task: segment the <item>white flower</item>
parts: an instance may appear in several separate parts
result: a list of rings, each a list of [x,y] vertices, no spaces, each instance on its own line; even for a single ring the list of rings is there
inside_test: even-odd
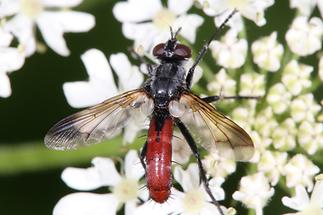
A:
[[[308,16],[312,13],[313,10],[316,5],[316,3],[320,1],[321,0],[290,0],[290,7],[293,8],[297,8],[301,15]]]
[[[299,211],[298,213],[294,213],[284,214],[287,215],[322,215],[323,213],[323,182],[322,180],[318,180],[315,184],[315,185],[310,197],[303,186],[297,186],[295,189],[295,196],[291,198],[287,197],[286,196],[282,198],[282,202],[284,205],[297,211]]]
[[[145,193],[140,188],[139,180],[144,174],[144,170],[141,165],[137,153],[134,151],[129,151],[125,158],[125,162],[123,166],[125,172],[120,175],[117,171],[112,160],[107,158],[94,158],[92,162],[94,166],[86,169],[69,167],[63,171],[62,176],[63,181],[69,186],[78,190],[92,190],[104,186],[109,186],[112,192],[108,194],[102,194],[86,193],[82,192],[78,193],[70,194],[62,198],[56,205],[53,212],[53,215],[70,215],[72,214],[85,215],[89,214],[94,215],[115,215],[121,204],[125,204],[125,214],[133,214],[133,210],[135,210],[137,203],[139,203],[138,197],[147,200],[147,193]]]
[[[59,1],[55,0],[5,0],[1,2],[0,13],[0,17],[9,16],[14,16],[8,20],[4,27],[15,35],[24,47],[27,55],[32,55],[36,50],[36,43],[35,26],[37,25],[46,43],[57,53],[63,56],[69,55],[69,51],[64,40],[63,35],[66,32],[85,32],[91,29],[95,23],[94,17],[92,15],[85,13],[66,10],[66,8],[74,7],[80,4],[83,0],[63,0]]]
[[[192,154],[192,152],[189,146],[183,136],[180,132],[174,131],[174,133],[172,141],[172,160],[177,163],[182,164],[186,164],[189,160]]]
[[[251,96],[261,96],[265,94],[265,77],[264,75],[253,72],[249,72],[251,73],[246,73],[240,76],[240,89],[239,93],[240,95]]]
[[[295,187],[299,185],[306,187],[308,191],[311,191],[313,187],[313,182],[312,182],[314,175],[315,175],[319,172],[319,168],[315,165],[305,156],[301,154],[297,154],[290,159],[286,165],[283,172],[283,175],[286,175],[286,181],[287,187]]]
[[[269,71],[273,72],[277,71],[280,67],[280,61],[284,50],[282,45],[278,43],[277,42],[277,32],[273,32],[270,36],[264,37],[256,41],[252,44],[251,48],[253,55],[253,60],[259,67]]]
[[[200,183],[199,170],[197,164],[193,163],[185,170],[178,166],[175,167],[174,173],[174,177],[176,181],[180,184],[184,192],[176,191],[172,193],[174,197],[176,202],[174,205],[174,214],[182,214],[186,215],[205,214],[219,214],[218,209],[210,202],[210,198],[206,192],[203,185]],[[210,188],[216,200],[224,200],[224,192],[220,185],[224,182],[224,178],[214,178],[209,181]]]
[[[319,62],[318,71],[319,76],[322,82],[323,80],[323,54],[320,58]]]
[[[263,137],[270,137],[278,126],[278,123],[275,118],[271,107],[269,106],[257,114],[257,115],[254,122],[254,129]]]
[[[259,163],[260,159],[262,156],[267,150],[268,146],[272,143],[272,139],[259,134],[259,132],[255,131],[254,131],[249,132],[249,133],[253,141],[255,147],[255,151],[254,155],[251,160],[250,162],[255,163]]]
[[[132,66],[125,54],[121,53],[115,54],[110,56],[110,64],[118,76],[119,82],[118,84],[119,90],[116,86],[111,69],[107,60],[102,52],[96,49],[91,49],[84,53],[81,57],[89,76],[89,81],[66,82],[63,86],[64,92],[68,102],[71,106],[77,108],[91,106],[99,103],[121,92],[138,88],[143,83],[143,76],[140,72],[138,67]],[[136,115],[136,120],[130,120],[125,129],[124,140],[129,143],[133,141],[138,131],[144,126],[145,121],[139,122],[145,118]]]
[[[230,77],[227,73],[225,69],[222,68],[219,72],[215,74],[213,80],[212,80],[208,83],[207,88],[213,95],[221,95],[221,94],[226,96],[235,95],[236,93],[236,81]]]
[[[285,38],[290,49],[296,54],[302,56],[310,55],[321,49],[323,32],[323,23],[321,19],[316,17],[311,18],[309,22],[307,20],[308,18],[304,16],[300,16],[295,18],[290,29],[286,32]]]
[[[321,123],[315,123],[306,121],[302,121],[302,122],[299,127],[297,134],[298,134],[298,140],[300,145],[305,149],[308,154],[313,155],[319,148],[323,146],[323,124]]]
[[[291,100],[291,95],[287,90],[285,86],[281,83],[276,83],[278,84],[273,85],[269,90],[267,98],[267,102],[271,105],[272,108],[274,113],[279,114],[284,113],[282,112],[286,111],[290,104]]]
[[[202,161],[204,167],[207,173],[208,174],[215,178],[219,177],[224,178],[236,171],[236,161],[232,159],[229,159],[219,155],[218,153],[209,153]]]
[[[296,125],[295,121],[293,119],[289,118],[287,118],[281,123],[280,124],[277,128],[273,130],[272,135],[273,144],[274,148],[279,150],[282,151],[286,151],[294,149],[296,145],[296,139],[295,135],[297,134]]]
[[[314,67],[303,64],[300,64],[299,62],[294,59],[293,59],[286,65],[283,71],[282,77],[282,81],[287,88],[293,95],[297,95],[301,93],[302,90],[307,88],[311,86],[310,74],[312,73]]]
[[[282,173],[287,160],[288,154],[284,152],[283,153],[275,151],[275,152],[267,150],[262,154],[259,162],[258,163],[258,171],[263,172],[269,179],[272,186],[274,186],[277,184]]]
[[[136,210],[136,215],[149,214],[153,213],[157,215],[173,214],[194,215],[200,214],[211,215],[219,215],[218,209],[214,204],[210,203],[210,199],[204,188],[203,184],[200,184],[199,171],[197,164],[193,163],[185,170],[178,166],[175,167],[174,173],[174,177],[176,181],[180,184],[184,192],[179,191],[173,188],[172,187],[171,193],[171,197],[166,204],[157,205],[152,202],[146,202],[140,206]],[[224,199],[224,191],[220,186],[224,181],[223,177],[209,180],[211,190],[214,196],[218,200]],[[221,207],[224,212],[227,212],[227,208]]]
[[[170,38],[169,28],[170,26],[175,30],[182,26],[182,29],[179,34],[192,43],[195,41],[196,33],[197,28],[203,23],[203,19],[201,16],[194,14],[186,14],[193,4],[193,0],[169,0],[167,9],[163,6],[160,0],[129,0],[125,2],[119,2],[114,6],[113,11],[114,16],[123,24],[122,27],[123,34],[128,38],[134,40],[135,47],[142,46],[146,51],[150,50],[152,46],[165,41]]]
[[[256,213],[256,215],[262,215],[263,213],[262,209],[264,208],[267,203],[270,197],[274,194],[274,190],[269,184],[268,180],[264,175],[263,173],[256,173],[256,174],[248,176],[246,176],[241,179],[239,191],[235,191],[233,194],[233,198],[238,201],[241,201],[246,207],[250,208],[255,209]]]
[[[25,60],[24,55],[24,51],[22,47],[15,48],[13,47],[9,47],[12,41],[13,37],[10,33],[6,32],[0,27],[0,97],[8,97],[12,94],[10,82],[8,75],[10,73],[19,69],[23,66]]]
[[[255,110],[254,106],[250,106],[246,107],[241,106],[234,109],[231,115],[232,115],[232,119],[239,125],[248,131],[251,131],[251,126],[252,126],[254,122]]]
[[[274,4],[274,0],[243,0],[245,1],[237,0],[198,0],[203,7],[204,12],[208,15],[215,16],[215,22],[218,27],[226,18],[230,12],[235,9],[239,12],[234,16],[242,16],[255,22],[258,26],[262,26],[266,24],[266,19],[265,21],[264,13],[265,9]],[[237,30],[240,31],[239,26],[241,24],[241,20],[240,23],[237,27],[237,25],[232,26]],[[236,22],[232,22],[231,25]]]
[[[313,94],[309,94],[311,93],[303,95],[296,97],[293,101],[292,99],[291,108],[291,115],[293,119],[297,122],[299,122],[303,120],[306,120],[311,122],[315,120],[315,116],[318,112],[320,110],[320,106],[315,102]]]
[[[236,31],[232,30],[229,30],[221,39],[221,41],[217,41],[215,40],[211,42],[210,47],[212,54],[212,56],[216,59],[217,63],[218,64],[226,68],[237,68],[241,67],[244,63],[246,58],[248,45],[246,39],[238,39],[238,36]]]

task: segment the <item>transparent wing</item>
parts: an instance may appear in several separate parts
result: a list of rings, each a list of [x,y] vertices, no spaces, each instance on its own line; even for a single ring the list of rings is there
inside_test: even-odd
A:
[[[185,108],[184,114],[180,118],[188,127],[190,131],[191,129],[196,140],[202,147],[211,152],[217,152],[221,156],[237,160],[244,161],[250,160],[254,153],[254,146],[250,137],[242,128],[222,114],[217,111],[214,107],[207,103],[197,96],[189,93],[184,93],[178,102]]]
[[[74,114],[60,121],[51,128],[46,135],[44,140],[47,147],[59,150],[75,149],[79,147],[97,143],[102,141],[102,140],[111,138],[118,134],[125,125],[126,125],[132,114],[137,114],[139,110],[144,109],[145,113],[149,114],[152,110],[153,106],[152,100],[148,98],[144,90],[140,89],[137,90],[129,91],[117,96],[111,98],[102,103]]]

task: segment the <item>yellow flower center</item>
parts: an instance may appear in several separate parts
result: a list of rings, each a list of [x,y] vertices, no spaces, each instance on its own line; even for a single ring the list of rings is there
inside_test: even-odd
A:
[[[323,215],[323,213],[321,209],[320,204],[317,202],[311,202],[305,209],[300,212],[296,213],[298,215]]]
[[[244,7],[248,4],[250,0],[228,0],[228,2],[229,6],[233,9],[234,8],[239,9]]]
[[[43,5],[40,0],[21,0],[21,5],[20,5],[22,13],[29,17],[33,19],[36,19],[43,10]]]
[[[136,199],[138,195],[139,185],[136,180],[128,179],[124,178],[115,186],[113,191],[114,195],[118,198],[120,202],[127,202],[127,201]]]
[[[199,213],[204,206],[205,202],[204,193],[199,189],[198,189],[186,193],[183,202],[183,207],[185,211],[185,212],[194,214]]]
[[[176,19],[176,15],[171,11],[167,9],[164,8],[158,12],[157,13],[154,18],[153,21],[153,22],[155,25],[157,27],[161,29],[168,29],[170,25],[171,27],[172,25]]]

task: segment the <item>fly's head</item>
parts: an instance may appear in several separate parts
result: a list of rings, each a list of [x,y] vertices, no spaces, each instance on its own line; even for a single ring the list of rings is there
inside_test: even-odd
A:
[[[165,43],[161,43],[155,46],[153,50],[153,55],[159,59],[161,60],[168,61],[182,61],[187,59],[191,57],[191,49],[187,46],[179,43],[177,39],[176,38],[177,35],[181,29],[180,27],[174,34],[171,27],[170,29],[171,33],[171,38]]]

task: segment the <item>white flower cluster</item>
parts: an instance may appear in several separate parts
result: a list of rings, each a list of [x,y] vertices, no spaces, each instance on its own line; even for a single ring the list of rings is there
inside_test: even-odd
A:
[[[313,93],[316,89],[312,84],[320,77],[323,81],[323,57],[320,58],[318,71],[314,71],[315,67],[298,62],[298,58],[312,55],[321,49],[323,30],[321,18],[309,16],[317,5],[322,10],[320,1],[290,0],[290,7],[299,9],[299,15],[294,20],[285,35],[285,41],[278,42],[281,32],[274,32],[253,42],[248,41],[243,18],[253,20],[259,27],[267,23],[263,12],[275,2],[271,0],[262,1],[258,0],[239,1],[231,0],[197,0],[194,4],[207,15],[213,17],[217,27],[234,8],[240,12],[229,21],[231,28],[219,41],[212,41],[210,48],[213,56],[218,65],[224,67],[208,82],[207,89],[211,95],[231,95],[262,96],[261,100],[244,102],[238,107],[233,108],[231,115],[234,121],[241,125],[251,135],[256,147],[256,152],[247,175],[241,179],[240,188],[232,194],[234,199],[241,202],[248,208],[254,209],[257,215],[263,214],[263,209],[275,193],[275,188],[281,184],[292,191],[296,190],[296,196],[292,198],[284,197],[282,203],[286,206],[308,214],[323,214],[322,204],[316,201],[323,198],[321,182],[313,183],[313,178],[321,170],[308,158],[323,147],[323,127],[318,118],[322,108],[314,99]],[[95,214],[114,214],[125,204],[125,214],[159,214],[218,214],[216,208],[209,203],[209,199],[199,182],[197,164],[190,164],[185,171],[178,164],[188,163],[191,152],[177,132],[173,142],[174,179],[182,188],[182,192],[172,187],[172,197],[166,204],[158,205],[150,201],[138,205],[138,198],[145,202],[148,198],[146,190],[139,189],[141,181],[138,176],[134,181],[126,176],[109,177],[116,182],[101,182],[97,185],[93,186],[104,171],[97,169],[96,159],[93,160],[94,167],[84,170],[89,174],[85,177],[71,169],[65,170],[62,176],[64,181],[71,187],[81,190],[95,189],[99,186],[110,186],[111,194],[95,194],[83,193],[71,194],[59,201],[54,210],[54,215],[74,214],[84,214],[93,207],[99,208]],[[141,0],[129,0],[115,4],[113,11],[114,15],[122,24],[123,35],[134,42],[134,49],[149,52],[154,45],[166,40],[169,36],[169,25],[175,29],[181,26],[180,36],[189,42],[194,43],[197,29],[204,21],[200,15],[190,13],[190,9],[193,5],[193,0],[169,0],[165,6],[160,0],[147,1]],[[132,65],[123,53],[110,56],[110,64],[118,76],[119,83],[117,88],[108,62],[99,50],[89,50],[82,57],[89,75],[89,81],[85,82],[65,83],[64,89],[68,102],[75,107],[88,106],[103,100],[119,92],[138,87],[144,81],[138,67]],[[210,188],[217,200],[224,200],[225,194],[221,186],[225,179],[236,171],[236,162],[216,154],[208,154],[202,161],[210,179]],[[126,142],[131,142],[140,128],[129,124],[126,129],[125,138]],[[77,201],[88,196],[91,200],[80,207]],[[222,207],[225,214],[236,214],[235,209]],[[91,92],[91,98],[83,99],[83,90]],[[102,168],[109,168],[112,173],[116,171],[108,159],[108,166]],[[70,180],[66,175],[77,178],[77,180]],[[305,189],[312,194],[311,201]],[[301,204],[300,199],[308,199]],[[79,183],[90,184],[78,186]],[[98,206],[105,201],[106,205]],[[127,176],[129,170],[124,169]],[[129,152],[128,157],[135,152]],[[124,165],[127,169],[130,165]]]
[[[95,20],[93,16],[87,13],[73,11],[68,9],[76,6],[82,3],[82,0],[1,0],[0,3],[0,97],[7,97],[11,95],[11,89],[8,74],[19,69],[23,66],[26,57],[28,57],[44,48],[36,37],[36,27],[38,28],[46,44],[58,54],[64,56],[68,56],[70,52],[67,47],[66,43],[63,36],[64,32],[85,32],[90,30],[95,24]],[[11,42],[15,36],[19,43],[18,47],[10,47]]]

